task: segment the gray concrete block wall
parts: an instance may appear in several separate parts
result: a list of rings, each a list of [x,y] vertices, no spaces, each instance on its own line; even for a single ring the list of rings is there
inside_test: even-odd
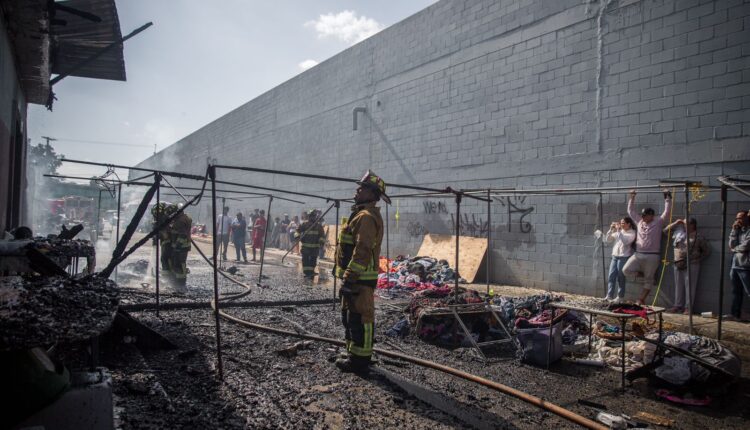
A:
[[[544,188],[648,185],[664,179],[696,179],[715,186],[718,174],[750,173],[750,3],[739,0],[543,1],[443,0],[286,82],[211,123],[143,163],[203,173],[209,158],[224,164],[255,166],[354,177],[370,167],[391,183],[480,188]],[[601,249],[592,234],[599,226],[599,196],[530,196],[500,197],[492,204],[492,277],[495,281],[603,296]],[[453,232],[455,203],[450,199],[404,199],[390,209],[390,254],[415,253],[424,234]],[[717,195],[710,193],[692,205],[702,231],[712,242],[714,255],[704,263],[698,309],[717,308],[718,258],[721,235]],[[273,187],[342,197],[352,195],[349,184],[221,170],[218,178]],[[462,233],[479,236],[487,233],[487,205],[464,199],[462,206]],[[604,225],[625,214],[625,192],[602,197]],[[302,206],[275,201],[273,213],[300,213]],[[660,194],[641,194],[638,201],[659,207]],[[352,130],[352,109],[364,106],[357,131]],[[665,274],[665,298],[672,295],[671,267]],[[748,203],[733,193],[730,212]],[[325,201],[306,200],[310,206],[326,207]],[[631,285],[629,296],[637,295],[637,285]],[[609,249],[605,248],[605,266],[609,265]]]

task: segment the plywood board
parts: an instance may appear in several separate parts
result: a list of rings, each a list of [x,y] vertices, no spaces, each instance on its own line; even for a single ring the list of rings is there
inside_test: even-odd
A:
[[[325,251],[324,258],[331,260],[334,260],[335,255],[335,245],[336,241],[335,226],[330,225],[326,225],[324,228],[326,232],[326,238]]]
[[[487,238],[482,238],[459,236],[459,274],[470,283],[473,283],[487,251]],[[450,235],[426,234],[417,254],[419,256],[428,256],[439,260],[444,259],[448,261],[451,267],[455,267],[455,236]]]

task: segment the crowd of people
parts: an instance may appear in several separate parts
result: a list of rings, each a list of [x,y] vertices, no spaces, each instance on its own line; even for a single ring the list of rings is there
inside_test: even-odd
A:
[[[688,314],[693,308],[692,304],[698,289],[701,263],[711,254],[711,247],[705,237],[699,233],[698,222],[695,218],[672,220],[672,195],[667,190],[664,194],[664,209],[658,217],[653,208],[647,207],[638,212],[635,207],[636,192],[631,190],[628,200],[628,215],[611,224],[604,236],[605,243],[612,244],[612,256],[609,269],[607,293],[604,300],[618,303],[624,299],[628,277],[643,277],[643,286],[638,299],[638,304],[644,304],[656,282],[657,271],[662,262],[672,267],[675,289],[673,305],[667,312]],[[731,314],[724,317],[739,320],[744,293],[750,295],[750,219],[747,211],[741,211],[737,215],[729,237],[729,250],[733,255],[731,263],[730,276],[733,286],[733,297]],[[671,260],[661,259],[661,241],[665,238],[673,248]]]
[[[318,227],[323,228],[324,223],[319,210],[315,209],[304,212],[299,216],[290,217],[286,212],[282,217],[275,217],[269,224],[264,209],[254,209],[246,218],[242,212],[237,212],[234,217],[229,215],[230,207],[224,207],[222,214],[218,216],[216,221],[217,241],[222,259],[227,260],[227,251],[230,241],[234,246],[236,254],[235,262],[248,262],[246,244],[250,245],[252,256],[251,261],[256,261],[259,257],[257,252],[263,248],[264,240],[268,247],[286,250],[298,254],[302,253],[300,244],[303,231],[312,230],[312,224],[316,225],[315,232],[322,237],[320,245],[315,250],[317,256],[322,257],[324,253],[325,233],[318,233]],[[311,232],[304,236],[313,236]],[[268,237],[265,236],[268,229]]]

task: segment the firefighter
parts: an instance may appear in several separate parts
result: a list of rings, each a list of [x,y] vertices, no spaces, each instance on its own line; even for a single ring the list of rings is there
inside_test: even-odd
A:
[[[169,276],[171,270],[171,259],[172,247],[170,239],[170,230],[171,226],[166,226],[159,231],[160,253],[160,260],[162,272]],[[177,204],[170,204],[166,202],[163,202],[152,208],[152,214],[154,221],[154,226],[155,228],[177,210]]]
[[[355,203],[347,223],[339,234],[339,246],[336,256],[336,276],[344,282],[340,292],[342,308],[342,320],[345,330],[345,338],[347,346],[347,357],[336,360],[336,366],[345,372],[353,372],[365,375],[369,370],[370,359],[372,354],[374,326],[374,292],[377,282],[379,257],[383,234],[383,221],[376,203],[381,200],[390,205],[384,181],[369,170],[359,182],[354,198]]]
[[[170,240],[172,247],[171,255],[172,269],[175,280],[175,288],[178,292],[182,293],[186,292],[186,283],[188,270],[186,264],[188,253],[191,248],[191,236],[192,220],[184,211],[172,221],[170,232]]]
[[[325,233],[321,224],[319,211],[312,209],[308,213],[308,217],[306,221],[302,223],[295,236],[300,239],[303,271],[306,278],[313,278],[315,274],[314,270],[318,260],[319,249],[325,241]]]

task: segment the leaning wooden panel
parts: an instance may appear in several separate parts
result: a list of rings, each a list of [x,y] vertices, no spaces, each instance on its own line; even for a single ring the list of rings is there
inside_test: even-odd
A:
[[[487,238],[481,238],[460,236],[459,241],[459,274],[470,283],[474,282],[487,250]],[[439,260],[444,259],[448,261],[451,267],[455,266],[455,236],[450,235],[426,234],[421,245],[417,255],[433,257]]]
[[[334,260],[335,254],[335,248],[336,236],[335,229],[336,231],[335,225],[325,225],[324,228],[326,232],[326,238],[324,258],[330,260]]]

